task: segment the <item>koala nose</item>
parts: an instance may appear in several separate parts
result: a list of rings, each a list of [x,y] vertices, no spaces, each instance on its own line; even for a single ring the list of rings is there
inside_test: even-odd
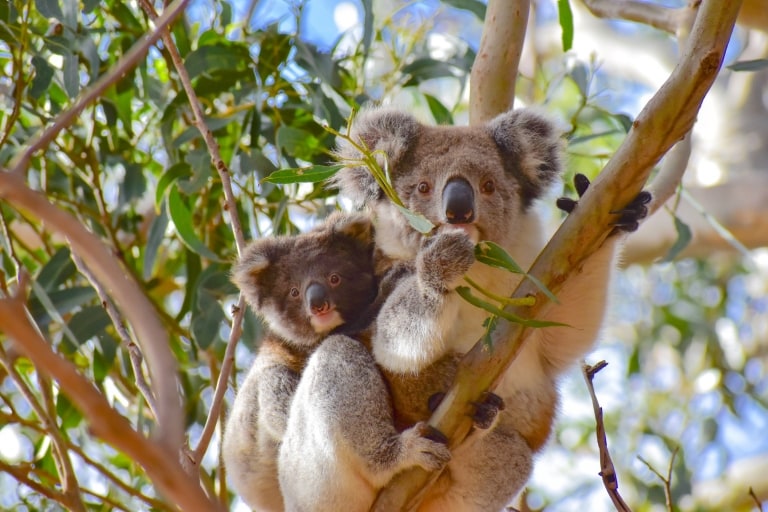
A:
[[[470,223],[475,219],[474,210],[474,192],[470,184],[464,178],[452,178],[446,185],[443,191],[442,199],[445,213],[448,223],[455,224],[465,224]]]
[[[331,308],[326,288],[322,285],[318,283],[312,283],[307,288],[305,294],[305,298],[312,314],[322,314],[328,312]]]

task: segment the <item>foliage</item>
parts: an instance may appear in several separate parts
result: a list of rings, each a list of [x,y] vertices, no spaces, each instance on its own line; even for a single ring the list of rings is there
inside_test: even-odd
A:
[[[166,46],[160,43],[31,161],[25,180],[107,243],[115,257],[140,284],[170,334],[171,349],[179,365],[187,432],[193,445],[199,443],[224,358],[236,289],[228,281],[229,264],[237,255],[236,236],[230,221],[234,214],[244,223],[245,238],[297,232],[339,206],[334,191],[326,189],[321,181],[336,170],[329,155],[351,112],[369,101],[394,99],[443,124],[465,118],[464,90],[474,56],[473,44],[453,38],[445,56],[430,47],[431,36],[443,35],[436,21],[414,17],[407,8],[386,12],[366,1],[361,34],[342,34],[330,49],[319,47],[301,33],[304,4],[297,4],[292,22],[259,23],[259,10],[234,1],[200,2],[171,32],[233,184],[236,210],[226,207],[226,192]],[[115,1],[12,0],[0,4],[0,166],[9,167],[37,133],[51,124],[90,85],[109,72],[152,24],[136,4]],[[86,420],[65,394],[2,336],[0,350],[0,444],[19,448],[0,451],[0,508],[48,510],[62,505],[63,457],[72,460],[84,510],[170,510],[139,464],[91,436]],[[761,346],[756,340],[737,360],[713,326],[733,318],[732,307],[765,320],[765,304],[743,283],[751,278],[745,273],[734,277],[728,266],[694,262],[671,263],[648,279],[670,286],[673,299],[650,300],[630,341],[627,380],[653,383],[654,365],[649,362],[662,347],[681,358],[676,368],[686,370],[686,383],[714,370],[727,384],[717,391],[718,408],[685,419],[690,429],[703,428],[695,446],[686,446],[676,464],[675,497],[685,496],[700,454],[710,445],[723,447],[716,420],[719,414],[740,414],[745,399],[765,408],[765,378],[754,367]],[[0,285],[6,298],[24,275],[30,276],[29,316],[55,350],[74,364],[140,432],[151,432],[156,420],[137,383],[129,344],[103,306],[104,300],[73,258],[65,239],[51,231],[33,214],[0,202]],[[631,118],[609,106],[599,97],[603,79],[596,63],[539,56],[542,65],[517,88],[527,103],[543,103],[568,123],[570,168],[594,177],[630,128]],[[686,401],[699,399],[695,390],[669,398],[659,389],[650,389],[651,401],[633,428],[609,416],[611,431],[630,431],[624,454],[641,452],[643,439],[653,437],[672,450],[678,432],[667,429],[667,416],[686,413]],[[231,500],[214,445],[202,461],[202,483],[225,505]],[[664,503],[657,482],[625,460],[639,502]],[[261,330],[256,319],[247,314],[237,366],[247,366]],[[486,5],[472,0],[445,0],[444,14],[482,18]],[[292,169],[309,169],[313,179],[296,180]],[[629,278],[636,288],[644,282],[637,269]],[[561,14],[570,20],[569,2],[560,2]]]

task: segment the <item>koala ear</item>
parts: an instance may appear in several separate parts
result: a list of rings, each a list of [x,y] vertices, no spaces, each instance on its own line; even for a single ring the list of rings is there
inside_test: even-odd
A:
[[[525,199],[529,203],[541,195],[545,187],[558,180],[562,171],[562,153],[563,145],[562,132],[553,121],[541,113],[528,109],[520,109],[499,115],[488,123],[487,129],[507,161],[507,165],[516,167],[515,171],[522,174]]]
[[[247,299],[254,307],[258,307],[258,288],[257,281],[258,275],[268,269],[286,250],[284,240],[279,238],[261,238],[250,243],[232,268],[230,279],[245,295]]]
[[[417,120],[409,114],[398,110],[385,108],[364,110],[355,117],[351,128],[350,137],[353,141],[361,143],[371,151],[383,151],[387,156],[386,158],[390,169],[394,168],[409,148],[413,145],[421,126]],[[368,169],[363,166],[342,167],[329,182],[331,186],[339,189],[342,194],[353,200],[356,206],[360,207],[383,198],[383,193]],[[343,163],[346,160],[359,160],[362,154],[346,140],[340,139],[336,152],[337,159]],[[376,158],[380,166],[384,167],[384,158],[380,156]]]
[[[373,242],[374,236],[374,230],[370,216],[360,213],[349,213],[335,212],[330,215],[326,221],[333,232],[359,241],[365,244],[369,244]]]

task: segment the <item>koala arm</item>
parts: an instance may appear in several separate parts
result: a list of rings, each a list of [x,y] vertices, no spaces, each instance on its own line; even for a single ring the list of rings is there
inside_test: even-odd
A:
[[[373,352],[377,362],[390,371],[401,373],[411,373],[416,372],[439,359],[449,350],[447,343],[449,331],[459,313],[460,304],[454,290],[474,261],[474,244],[463,231],[449,230],[437,234],[427,239],[418,253],[414,271],[400,278],[378,315],[373,339]]]
[[[277,441],[281,440],[285,432],[291,401],[299,381],[300,375],[285,365],[274,364],[260,369],[260,375],[258,383],[258,395],[260,416],[259,421],[261,425],[270,436]]]

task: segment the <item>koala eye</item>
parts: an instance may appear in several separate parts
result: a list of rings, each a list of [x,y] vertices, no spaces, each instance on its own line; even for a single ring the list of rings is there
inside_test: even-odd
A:
[[[300,293],[299,289],[296,287],[292,287],[289,292],[291,297],[294,298],[295,298],[299,297]]]
[[[337,273],[333,273],[329,275],[328,280],[329,284],[332,286],[338,286],[341,282],[341,278]]]
[[[429,184],[429,183],[423,181],[418,184],[417,188],[418,192],[422,194],[426,194],[430,192],[431,188]]]
[[[486,194],[490,194],[494,193],[496,189],[495,184],[493,180],[489,180],[485,182],[484,182],[482,186],[482,192]]]

